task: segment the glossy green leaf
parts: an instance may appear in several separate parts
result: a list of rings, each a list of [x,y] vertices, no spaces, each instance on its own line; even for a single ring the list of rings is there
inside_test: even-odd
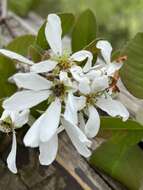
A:
[[[68,34],[72,27],[74,23],[74,18],[73,14],[69,13],[59,13],[61,14],[57,14],[60,16],[62,25],[62,34],[63,36],[67,34]],[[48,43],[45,36],[45,30],[46,20],[43,25],[40,27],[36,40],[36,45],[37,45],[43,50],[47,50],[49,48]]]
[[[102,144],[99,148],[97,148],[91,157],[90,162],[92,166],[96,167],[105,172],[112,177],[116,179],[122,183],[127,187],[132,190],[138,190],[143,184],[140,183],[143,178],[143,166],[142,162],[143,158],[143,152],[137,145],[137,144],[143,137],[143,126],[134,121],[130,120],[126,122],[122,122],[120,119],[116,118],[109,118],[103,117],[101,120],[101,125],[102,131],[100,135],[104,134],[103,135],[104,138],[107,134],[105,133],[108,133],[109,137],[106,142]]]
[[[124,84],[131,94],[132,94],[138,98],[139,98],[143,99],[143,33],[139,33],[130,41],[129,41],[125,47],[121,52],[122,55],[127,55],[128,59],[127,60],[124,64],[121,70],[121,77]]]
[[[87,46],[90,43],[96,38],[96,34],[97,28],[96,23],[96,19],[92,11],[90,10],[86,10],[81,14],[77,20],[77,21],[73,29],[72,36],[72,48],[73,52],[80,50]]]

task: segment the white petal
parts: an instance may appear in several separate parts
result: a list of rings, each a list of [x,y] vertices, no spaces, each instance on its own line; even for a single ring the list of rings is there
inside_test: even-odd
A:
[[[90,83],[88,78],[83,78],[79,83],[78,87],[80,92],[84,94],[89,94],[91,92]]]
[[[19,111],[33,107],[38,104],[42,102],[47,99],[48,99],[49,95],[50,95],[50,91],[47,90],[43,91],[38,91],[22,90],[24,91],[17,92],[9,98],[4,101],[3,104],[3,108],[7,109],[8,110]]]
[[[60,17],[55,14],[49,14],[47,19],[47,23],[45,29],[45,35],[48,42],[51,48],[55,54],[60,55],[62,54],[62,41],[61,36],[62,38],[62,33],[61,22]]]
[[[123,63],[113,62],[114,63],[109,63],[111,64],[106,65],[106,72],[108,76],[113,76],[116,71],[117,71],[122,67]]]
[[[58,63],[55,61],[49,60],[45,60],[47,61],[42,61],[38,63],[35,63],[32,67],[31,65],[30,71],[36,73],[44,73],[52,71],[56,66]]]
[[[57,154],[58,148],[58,138],[57,134],[54,134],[48,142],[40,142],[39,148],[40,152],[39,158],[41,166],[42,165],[50,165],[55,159]]]
[[[1,116],[0,121],[2,121],[6,119],[6,118],[10,116],[11,112],[7,110],[4,110]]]
[[[15,127],[17,128],[21,127],[28,122],[29,118],[29,116],[30,110],[22,110],[24,111],[16,112],[12,112],[11,117],[12,117],[12,121],[13,121]]]
[[[40,126],[40,141],[45,142],[49,141],[50,139],[55,133],[56,132],[60,122],[61,108],[61,103],[59,99],[58,98],[53,102],[51,104],[46,111],[35,123],[35,126],[37,121],[38,121]],[[39,121],[40,119],[40,123]]]
[[[8,117],[10,117],[14,125],[14,127],[21,127],[28,122],[29,114],[30,111],[29,110],[17,111],[12,111],[4,110],[4,111],[0,119],[0,120],[4,120]]]
[[[100,126],[100,119],[99,115],[97,111],[93,106],[89,106],[89,118],[85,126],[85,133],[88,138],[92,138],[96,136],[99,130]]]
[[[95,71],[93,67],[93,70],[90,71],[85,74],[85,75],[88,79],[93,80],[97,77],[99,77],[103,74],[101,70],[100,69],[96,70],[95,68]]]
[[[96,47],[100,49],[101,49],[101,53],[106,63],[109,64],[111,61],[111,56],[112,48],[111,44],[107,41],[103,40],[101,40],[97,42]]]
[[[32,90],[38,91],[39,90],[46,90],[50,88],[52,84],[53,83],[49,81],[37,74],[31,73],[18,73],[16,74],[12,77],[16,83],[19,88],[22,88]]]
[[[73,77],[78,83],[78,88],[81,93],[86,94],[90,93],[90,82],[88,78],[87,79],[86,75],[84,75],[81,67],[77,66],[73,66],[70,70]]]
[[[63,126],[64,126],[66,131],[72,142],[75,147],[80,154],[85,157],[89,157],[91,155],[91,151],[87,148],[90,146],[91,146],[91,141],[88,140],[84,134],[78,127],[73,125],[67,121],[63,119],[62,122]]]
[[[25,146],[34,148],[39,146],[40,142],[40,122],[42,122],[38,119],[36,122],[36,124],[34,123],[29,129],[24,137],[23,141],[25,145]]]
[[[16,136],[15,132],[13,132],[13,136],[12,145],[11,151],[8,156],[7,161],[7,163],[9,170],[15,174],[17,173],[16,160],[16,151],[17,149]]]
[[[92,87],[92,92],[96,92],[94,93],[99,92],[100,92],[104,90],[109,87],[109,81],[108,76],[104,75],[103,76],[95,78],[93,82],[92,81],[91,89]]]
[[[17,60],[17,61],[31,65],[35,64],[34,63],[25,57],[14,52],[4,49],[0,49],[0,54],[2,54],[10,58],[11,59]]]
[[[92,53],[86,50],[82,50],[80,51],[79,51],[75,53],[71,56],[71,60],[72,59],[75,61],[79,61],[79,62],[83,61],[87,58],[88,59],[86,64],[85,65],[83,69],[84,72],[86,72],[90,69],[92,65],[92,61],[93,57]]]
[[[59,75],[60,81],[62,82],[67,86],[72,87],[72,83],[69,77],[68,76],[67,72],[63,71],[61,71]]]
[[[109,96],[105,96],[107,97],[100,97],[96,103],[97,106],[101,109],[106,112],[111,116],[114,117],[119,116],[123,118],[123,121],[126,121],[127,120],[129,116],[129,112],[128,111],[122,103],[116,100],[114,100]]]
[[[64,118],[68,121],[76,125],[78,124],[78,117],[77,112],[82,109],[84,108],[86,100],[85,97],[82,96],[78,97],[72,95],[74,94],[70,93],[68,95],[67,103],[66,101],[66,106],[64,114]]]

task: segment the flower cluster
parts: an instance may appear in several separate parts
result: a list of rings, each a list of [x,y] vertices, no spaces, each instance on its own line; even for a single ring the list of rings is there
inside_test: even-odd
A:
[[[48,53],[48,57],[40,62],[36,63],[16,53],[4,49],[0,49],[0,53],[10,58],[15,60],[19,63],[25,64],[27,68],[25,72],[19,72],[12,76],[11,79],[18,87],[18,91],[13,95],[5,100],[3,104],[4,111],[0,120],[1,123],[0,130],[4,132],[13,132],[13,139],[12,148],[7,160],[8,167],[13,173],[17,173],[16,162],[16,139],[15,130],[22,126],[28,122],[28,116],[30,113],[30,109],[42,102],[46,102],[47,108],[41,115],[32,125],[29,129],[24,138],[24,145],[30,147],[39,147],[40,154],[39,158],[41,165],[49,165],[55,160],[58,148],[58,134],[65,130],[78,152],[85,157],[89,157],[91,154],[90,145],[91,147],[91,139],[97,135],[100,125],[100,119],[97,107],[113,117],[118,116],[124,119],[123,121],[127,120],[129,116],[127,109],[117,100],[113,99],[113,95],[118,91],[116,84],[117,81],[116,76],[123,62],[111,62],[111,56],[112,48],[109,42],[102,40],[97,42],[96,47],[100,49],[101,55],[97,59],[96,63],[93,65],[93,57],[92,53],[86,50],[82,50],[72,54],[68,54],[64,50],[62,43],[62,31],[60,17],[54,14],[50,14],[48,17],[45,29],[45,35],[48,43],[51,49],[47,51]]]

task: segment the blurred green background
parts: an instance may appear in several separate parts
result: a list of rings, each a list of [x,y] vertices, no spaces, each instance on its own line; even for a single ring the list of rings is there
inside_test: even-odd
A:
[[[77,15],[85,9],[89,8],[93,11],[96,16],[98,25],[98,37],[102,37],[107,39],[107,40],[111,41],[115,48],[119,48],[129,39],[133,37],[136,33],[143,30],[143,0],[9,0],[9,5],[11,9],[21,16],[26,16],[30,10],[35,11],[40,15],[45,18],[49,13],[54,12],[71,12]]]

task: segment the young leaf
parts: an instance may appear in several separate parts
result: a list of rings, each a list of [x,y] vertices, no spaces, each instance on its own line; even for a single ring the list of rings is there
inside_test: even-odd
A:
[[[77,21],[73,29],[72,36],[72,48],[73,52],[77,51],[84,48],[85,47],[90,43],[96,38],[96,34],[97,28],[96,23],[96,19],[92,11],[90,10],[86,10],[81,14],[77,20]]]
[[[143,99],[143,54],[143,33],[138,33],[125,47],[121,52],[122,55],[126,55],[128,58],[126,62],[124,64],[121,70],[121,77],[124,84],[129,91],[131,93],[138,98],[139,98]]]
[[[74,15],[70,13],[61,13],[59,14],[58,14],[61,19],[62,27],[62,34],[63,36],[67,34],[71,29],[74,23]],[[45,36],[45,30],[46,20],[43,25],[40,28],[38,32],[38,34],[36,40],[36,45],[38,45],[42,50],[46,50],[49,49],[49,46]]]

